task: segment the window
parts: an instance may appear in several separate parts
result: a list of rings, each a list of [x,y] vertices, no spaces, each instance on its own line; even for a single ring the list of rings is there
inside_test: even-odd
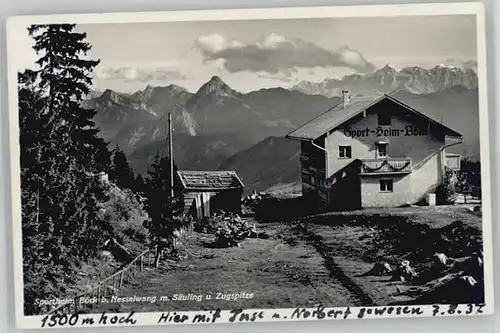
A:
[[[452,170],[459,171],[460,169],[460,156],[452,155],[447,155],[446,158],[446,166]]]
[[[339,146],[339,158],[342,158],[349,159],[352,157],[352,153],[351,146]]]
[[[379,113],[378,116],[378,125],[381,126],[390,126],[391,124],[391,118],[390,114],[383,113]]]
[[[381,179],[380,182],[380,192],[393,192],[393,180],[391,179]]]
[[[377,146],[377,157],[379,158],[383,157],[387,157],[388,155],[387,150],[387,146],[389,146],[385,143],[379,143],[375,146]]]

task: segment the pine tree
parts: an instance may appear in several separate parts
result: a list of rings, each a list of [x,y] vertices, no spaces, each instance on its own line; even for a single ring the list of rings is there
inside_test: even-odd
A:
[[[133,187],[133,191],[138,194],[143,195],[145,191],[145,182],[143,176],[139,173],[135,179],[134,182]]]
[[[99,60],[90,60],[84,58],[92,48],[86,40],[86,33],[74,32],[75,24],[58,24],[56,25],[33,25],[28,30],[35,43],[33,48],[37,53],[41,51],[42,55],[36,62],[40,69],[34,72],[38,75],[38,87],[47,94],[46,99],[46,110],[49,110],[50,123],[58,123],[61,127],[60,135],[76,143],[73,154],[79,159],[79,165],[89,172],[104,171],[109,164],[109,155],[105,141],[97,136],[98,130],[95,126],[93,119],[97,111],[83,108],[81,104],[82,98],[90,92],[90,87],[92,83],[91,72],[100,62]]]
[[[90,72],[99,62],[83,58],[90,49],[90,45],[84,41],[86,35],[73,32],[74,25],[42,25],[29,28],[30,35],[35,40],[34,49],[42,55],[37,62],[39,69],[26,71],[19,75],[19,107],[21,162],[21,184],[24,280],[25,284],[25,314],[34,314],[40,310],[33,300],[60,296],[66,286],[73,282],[72,268],[98,252],[102,235],[111,231],[108,223],[99,216],[99,208],[107,199],[96,174],[109,158],[105,143],[97,137],[97,130],[91,120],[95,112],[80,107],[81,99],[89,90],[91,83]]]
[[[110,179],[116,182],[119,187],[124,188],[132,189],[134,182],[134,174],[128,162],[127,158],[125,154],[117,144],[112,153],[112,166],[110,172]]]
[[[157,154],[151,167],[148,171],[148,175],[145,188],[146,203],[145,207],[150,218],[148,225],[151,243],[158,246],[155,261],[157,266],[165,245],[164,239],[168,239],[174,232],[180,228],[181,223],[178,217],[181,207],[181,201],[178,195],[180,185],[174,176],[174,184],[171,185],[170,168],[170,159],[167,157],[161,157]],[[174,163],[174,174],[178,171]],[[174,196],[171,190],[172,185],[174,186]]]
[[[171,195],[170,172],[170,161],[168,157],[161,157],[157,154],[153,163],[148,171],[145,186],[145,193],[147,200],[146,209],[152,221],[162,223],[179,213],[179,200]],[[179,194],[179,182],[175,182],[175,176],[174,178],[174,192]],[[174,163],[174,175],[176,174],[177,168]]]

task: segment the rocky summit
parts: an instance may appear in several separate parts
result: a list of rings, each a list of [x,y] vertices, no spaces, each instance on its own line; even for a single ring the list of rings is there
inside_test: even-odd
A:
[[[478,85],[478,80],[477,75],[472,68],[463,68],[446,65],[439,65],[429,69],[416,66],[400,68],[390,63],[374,72],[363,74],[358,73],[347,75],[340,79],[326,79],[320,82],[301,81],[291,89],[314,95],[323,95],[328,97],[341,96],[341,89],[347,89],[357,93],[366,93],[381,92],[386,93],[403,90],[416,94],[428,94],[438,92],[456,86],[460,86],[470,89],[475,89]]]

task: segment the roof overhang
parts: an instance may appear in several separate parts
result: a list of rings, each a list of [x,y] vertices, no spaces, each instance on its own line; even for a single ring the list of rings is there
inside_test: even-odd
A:
[[[213,192],[217,192],[233,190],[241,190],[244,188],[237,186],[239,187],[212,187],[214,188],[206,187],[184,187],[185,190],[189,191],[206,192],[208,191]]]
[[[317,120],[321,115],[313,119],[307,123],[287,134],[284,138],[303,141],[312,141],[321,137],[327,133],[340,127],[349,121],[358,116],[365,113],[367,109],[371,107],[385,99],[387,99],[397,104],[415,114],[444,129],[445,136],[450,138],[463,139],[461,134],[447,126],[437,121],[395,98],[388,94],[382,94],[381,96],[377,96],[371,101],[362,106],[357,112],[350,114],[336,122],[324,130],[323,130],[321,134],[318,133],[313,136],[297,136],[292,134]],[[339,103],[322,114],[323,116],[343,103]]]
[[[310,138],[300,137],[290,135],[286,135],[285,138],[294,140],[305,141],[311,141],[315,140],[314,138]]]

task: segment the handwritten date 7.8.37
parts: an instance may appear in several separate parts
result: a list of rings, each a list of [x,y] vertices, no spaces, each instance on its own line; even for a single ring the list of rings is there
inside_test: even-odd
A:
[[[482,308],[483,309],[485,305],[483,304],[471,304],[455,305],[433,305],[433,311],[432,315],[435,316],[459,315],[476,315],[483,314]]]

